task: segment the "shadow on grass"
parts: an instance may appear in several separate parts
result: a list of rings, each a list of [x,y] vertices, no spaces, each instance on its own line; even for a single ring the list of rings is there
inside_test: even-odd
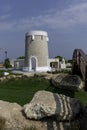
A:
[[[75,92],[73,91],[68,90],[64,89],[57,88],[50,85],[44,90],[49,91],[55,93],[62,94],[70,97],[73,98],[75,97]]]

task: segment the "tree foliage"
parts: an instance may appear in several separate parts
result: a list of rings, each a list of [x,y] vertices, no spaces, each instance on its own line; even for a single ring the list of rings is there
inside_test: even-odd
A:
[[[67,62],[72,64],[73,62],[72,58],[71,60],[70,58]]]
[[[59,61],[62,61],[63,57],[61,56],[57,56],[54,58],[59,58]]]
[[[16,59],[25,59],[25,56],[20,56]]]
[[[7,68],[11,68],[12,66],[10,63],[10,62],[9,58],[6,58],[4,62],[4,67]]]

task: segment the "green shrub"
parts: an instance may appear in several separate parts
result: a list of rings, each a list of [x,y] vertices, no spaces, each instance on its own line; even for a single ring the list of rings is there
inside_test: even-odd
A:
[[[7,68],[11,68],[12,66],[10,63],[10,62],[9,58],[6,58],[4,62],[4,67]]]

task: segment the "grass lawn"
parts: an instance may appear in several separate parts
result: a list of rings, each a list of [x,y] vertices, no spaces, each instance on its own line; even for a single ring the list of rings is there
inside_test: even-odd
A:
[[[12,79],[4,82],[0,82],[0,100],[3,100],[11,102],[16,102],[20,104],[21,105],[23,105],[29,102],[32,98],[35,92],[39,90],[43,90],[48,89],[46,88],[50,85],[49,84],[48,80],[46,80],[39,78],[23,78],[21,79],[17,79],[19,80]]]
[[[20,104],[21,105],[25,105],[23,104],[29,103],[29,102],[32,98],[35,92],[37,92],[39,90],[45,90],[50,91],[56,93],[61,93],[71,97],[74,97],[80,99],[83,103],[83,104],[87,105],[87,92],[77,92],[73,93],[69,91],[65,91],[56,89],[51,86],[50,87],[50,82],[47,80],[43,78],[37,77],[33,77],[35,78],[27,78],[17,79],[19,80],[12,79],[8,81],[0,82],[0,100],[2,100],[12,102],[16,102]]]

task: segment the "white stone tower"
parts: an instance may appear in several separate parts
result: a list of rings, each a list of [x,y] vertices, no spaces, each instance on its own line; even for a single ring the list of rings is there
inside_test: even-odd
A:
[[[41,72],[44,71],[44,72],[49,70],[49,64],[48,57],[49,59],[48,54],[48,37],[47,32],[43,31],[39,31],[39,30],[37,31],[31,31],[27,33],[26,32],[25,39],[25,65],[23,69],[25,71],[37,71]]]

